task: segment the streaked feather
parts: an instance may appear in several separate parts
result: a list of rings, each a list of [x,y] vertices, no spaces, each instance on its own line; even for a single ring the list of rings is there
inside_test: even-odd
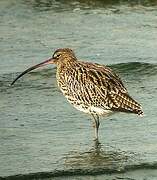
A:
[[[103,65],[93,63],[78,61],[76,60],[71,62],[71,61],[61,64],[58,67],[57,74],[58,84],[64,94],[70,103],[80,110],[81,107],[86,109],[85,112],[91,113],[93,107],[102,109],[102,112],[107,110],[110,111],[118,111],[135,113],[140,115],[143,114],[140,104],[135,101],[128,93],[121,80],[118,75],[115,74],[110,68]],[[98,114],[102,114],[99,111]]]

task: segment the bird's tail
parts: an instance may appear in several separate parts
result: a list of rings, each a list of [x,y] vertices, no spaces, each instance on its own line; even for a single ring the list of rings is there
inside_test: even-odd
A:
[[[114,109],[118,111],[127,112],[138,114],[139,116],[143,116],[144,115],[141,105],[130,96],[126,93],[120,93],[116,94],[113,101],[115,102],[115,106],[113,106]],[[117,104],[115,101],[116,99],[118,102]]]

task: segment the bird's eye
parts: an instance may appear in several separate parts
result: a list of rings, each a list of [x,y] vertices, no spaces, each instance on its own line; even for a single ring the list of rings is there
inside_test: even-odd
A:
[[[61,55],[62,54],[54,54],[53,58],[59,58]]]

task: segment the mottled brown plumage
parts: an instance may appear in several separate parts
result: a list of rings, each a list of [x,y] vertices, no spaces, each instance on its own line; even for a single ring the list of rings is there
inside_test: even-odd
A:
[[[84,112],[92,115],[95,121],[95,134],[98,139],[99,117],[101,115],[105,115],[109,114],[113,112],[119,112],[117,111],[134,113],[142,116],[143,112],[139,103],[132,98],[128,93],[121,80],[118,75],[117,75],[108,67],[99,64],[80,61],[77,59],[74,53],[71,49],[66,48],[64,49],[59,49],[55,51],[52,58],[44,62],[30,68],[25,71],[19,76],[14,80],[12,84],[20,77],[27,72],[36,68],[43,65],[52,63],[57,65],[57,71],[56,76],[58,85],[64,95],[71,104],[77,109]]]

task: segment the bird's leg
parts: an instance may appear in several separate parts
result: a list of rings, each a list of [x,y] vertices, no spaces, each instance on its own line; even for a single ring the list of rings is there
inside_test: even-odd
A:
[[[98,141],[98,131],[100,123],[99,120],[99,116],[96,114],[92,114],[92,116],[94,120],[94,126],[93,126],[95,129],[95,140]]]

